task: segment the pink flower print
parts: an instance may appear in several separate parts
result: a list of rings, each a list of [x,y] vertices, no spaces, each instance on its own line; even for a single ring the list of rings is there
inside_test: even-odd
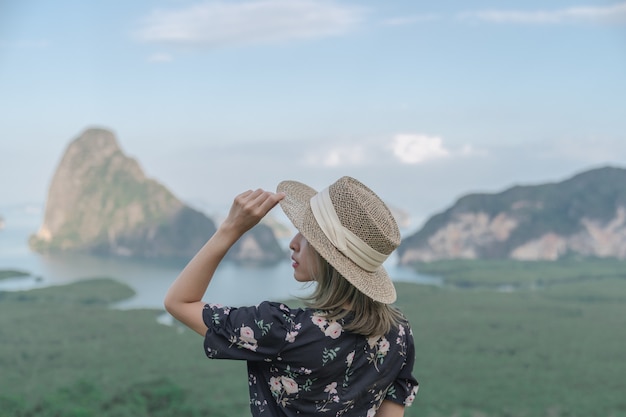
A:
[[[225,315],[229,315],[231,308],[229,307],[225,307],[224,305],[217,303],[208,303],[209,307],[213,309],[223,309],[223,311]]]
[[[242,348],[243,348],[256,352],[258,345],[245,342],[238,345]]]
[[[340,336],[342,331],[342,327],[340,323],[336,322],[332,322],[326,329],[324,332],[326,336],[333,338],[331,339],[336,339]]]
[[[372,349],[376,346],[376,345],[378,341],[381,338],[378,336],[370,336],[368,339],[368,344],[371,350]]]
[[[311,319],[313,323],[322,329],[326,326],[327,322],[327,321],[324,317],[317,315],[313,315]]]
[[[332,382],[332,383],[327,385],[324,391],[330,394],[337,394],[337,389],[336,391],[337,384],[336,382]]]
[[[379,352],[384,355],[389,351],[390,345],[389,341],[385,338],[383,337],[378,344]]]
[[[255,344],[258,342],[257,341],[254,337],[254,332],[251,328],[246,326],[242,326],[240,329],[240,338],[241,340],[250,344]]]
[[[415,399],[416,395],[418,391],[419,386],[415,386],[412,390],[411,394],[408,396],[404,402],[404,405],[409,406],[411,406]]]
[[[403,326],[401,325],[399,325],[398,336],[400,336],[400,337],[405,335],[405,330]]]
[[[270,382],[270,388],[272,392],[274,392],[278,393],[282,391],[282,386],[281,381],[280,379],[275,377],[271,377]]]
[[[292,332],[288,332],[286,335],[285,340],[290,343],[291,343],[295,342],[295,338],[298,334],[298,332],[296,331]]]
[[[328,400],[316,401],[316,410],[319,412],[325,413],[329,411],[328,405],[332,402],[339,403],[340,399],[337,393],[337,382],[333,382],[325,386],[324,392],[328,393]],[[340,413],[336,414],[339,415]]]
[[[347,366],[350,367],[352,366],[353,360],[355,355],[355,351],[353,351],[349,353],[346,359]]]
[[[281,378],[282,387],[283,386],[285,390],[288,394],[294,394],[298,392],[299,390],[298,384],[291,378],[283,376]]]
[[[374,406],[368,410],[367,413],[367,417],[375,417],[377,410],[376,406]]]

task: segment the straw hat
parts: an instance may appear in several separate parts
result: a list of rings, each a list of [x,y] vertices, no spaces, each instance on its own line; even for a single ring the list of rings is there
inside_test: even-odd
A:
[[[376,194],[356,179],[344,176],[319,193],[311,187],[296,181],[282,181],[277,188],[277,192],[283,192],[287,195],[280,202],[281,207],[292,223],[322,257],[327,261],[346,279],[364,294],[376,301],[387,304],[393,303],[396,299],[395,288],[382,263],[400,244],[401,237],[396,221],[388,208]]]

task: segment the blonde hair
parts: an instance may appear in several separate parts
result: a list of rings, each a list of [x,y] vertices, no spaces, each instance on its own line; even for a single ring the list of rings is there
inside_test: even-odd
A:
[[[324,311],[328,320],[336,321],[342,319],[352,312],[355,316],[350,322],[343,326],[344,330],[370,337],[385,335],[405,319],[398,310],[386,304],[375,301],[364,294],[348,281],[331,265],[323,258],[309,244],[308,249],[313,253],[315,261],[310,272],[317,285],[312,294],[301,298],[309,308]]]

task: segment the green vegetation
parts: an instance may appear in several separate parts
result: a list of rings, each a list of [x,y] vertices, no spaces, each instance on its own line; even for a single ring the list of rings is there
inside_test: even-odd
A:
[[[482,260],[449,260],[415,264],[415,267],[420,273],[444,278],[446,285],[455,287],[468,288],[500,289],[505,286],[518,289],[534,289],[547,287],[559,284],[587,281],[595,281],[611,279],[626,279],[626,261],[611,258],[573,259],[554,261]]]
[[[422,383],[415,405],[406,415],[412,416],[486,416],[537,417],[552,416],[609,417],[626,416],[626,398],[622,387],[626,370],[626,353],[623,330],[626,325],[626,280],[607,279],[600,282],[579,282],[538,291],[503,293],[482,290],[464,291],[427,287],[412,291],[402,288],[400,301],[413,323],[417,350],[416,373]]]
[[[404,414],[410,417],[626,417],[624,330],[626,326],[626,277],[618,271],[619,262],[573,261],[563,263],[455,262],[433,264],[430,272],[440,274],[447,283],[462,280],[476,284],[471,290],[460,290],[458,286],[429,287],[398,283],[398,304],[412,322],[417,352],[415,372],[422,386],[415,402]],[[0,370],[0,416],[22,417],[157,416],[249,416],[245,363],[207,360],[202,351],[202,338],[178,326],[162,326],[155,320],[162,312],[150,310],[124,311],[108,309],[107,304],[130,296],[130,289],[111,280],[103,279],[27,292],[0,293]],[[511,283],[519,289],[512,292],[496,292],[484,285]],[[528,280],[544,280],[536,290],[527,285]]]
[[[0,280],[10,278],[21,277],[30,275],[27,272],[15,270],[0,270]]]
[[[14,417],[161,416],[242,416],[248,414],[247,383],[245,364],[227,361],[208,361],[203,353],[201,337],[190,331],[158,324],[156,319],[163,312],[150,310],[121,311],[108,308],[108,304],[133,295],[129,288],[108,278],[25,292],[0,292],[0,367],[2,374],[0,385],[0,416]]]

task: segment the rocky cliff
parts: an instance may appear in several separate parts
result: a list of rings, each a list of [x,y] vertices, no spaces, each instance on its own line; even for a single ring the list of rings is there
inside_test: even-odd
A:
[[[69,144],[52,179],[47,199],[43,224],[37,234],[31,237],[30,244],[33,249],[40,252],[81,252],[99,255],[145,258],[178,259],[189,259],[215,231],[215,223],[202,213],[184,204],[165,187],[156,181],[146,177],[138,162],[122,152],[113,133],[104,129],[88,129]],[[228,255],[237,261],[272,262],[282,258],[283,254],[273,234],[262,228],[254,228]]]
[[[446,259],[487,259],[554,260],[569,256],[626,258],[626,170],[614,167],[604,167],[582,173],[562,182],[532,186],[517,186],[497,194],[472,194],[461,198],[449,209],[430,218],[419,232],[404,239],[398,250],[399,260],[402,265]]]

